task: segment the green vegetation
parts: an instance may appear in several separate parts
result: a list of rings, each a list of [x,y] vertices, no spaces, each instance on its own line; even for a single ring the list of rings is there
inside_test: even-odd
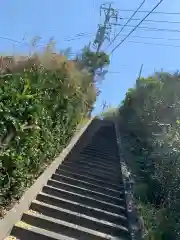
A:
[[[118,109],[116,108],[114,108],[110,106],[110,107],[105,108],[103,112],[100,114],[100,118],[104,119],[105,120],[113,120],[115,116],[116,117],[118,114]]]
[[[103,68],[108,65],[110,64],[109,56],[106,53],[102,52],[98,52],[98,53],[90,51],[90,49],[86,47],[85,47],[83,52],[82,55],[78,58],[77,59],[79,62],[81,67],[87,69],[94,74],[98,70],[102,72]]]
[[[40,55],[36,54],[29,59],[23,60],[8,66],[4,71],[9,73],[1,76],[0,87],[0,156],[0,214],[3,215],[4,208],[21,197],[25,189],[30,186],[33,182],[45,168],[61,151],[68,142],[72,135],[78,124],[88,117],[96,98],[98,92],[94,82],[94,77],[88,69],[82,70],[75,61],[69,60],[64,56],[47,51]]]
[[[180,127],[179,123],[180,115],[180,73],[169,74],[161,72],[147,78],[141,78],[136,81],[136,86],[128,91],[125,98],[119,110],[120,126],[124,152],[128,166],[130,167],[135,179],[135,197],[136,197],[140,215],[142,219],[143,233],[143,239],[160,240],[179,239],[180,231],[180,143]]]

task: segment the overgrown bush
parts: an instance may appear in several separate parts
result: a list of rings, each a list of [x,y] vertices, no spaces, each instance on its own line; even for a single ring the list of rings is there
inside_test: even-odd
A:
[[[142,217],[143,227],[143,238],[153,240],[180,239],[180,162],[180,130],[179,126],[180,112],[180,97],[179,93],[180,87],[180,77],[179,73],[172,74],[166,73],[157,73],[146,79],[142,78],[136,81],[136,86],[128,91],[119,111],[121,133],[123,140],[123,147],[126,154],[127,163],[130,167],[135,177],[135,194],[139,208],[139,212]]]
[[[11,74],[4,75],[0,80],[0,138],[1,143],[0,154],[0,204],[1,210],[13,200],[19,199],[25,189],[32,184],[34,180],[62,149],[67,143],[80,120],[87,115],[95,100],[97,91],[93,81],[92,75],[85,71],[80,71],[73,62],[59,55],[47,53],[35,57],[36,61],[29,61],[24,65],[23,61],[11,69]],[[26,67],[25,71],[22,70]]]

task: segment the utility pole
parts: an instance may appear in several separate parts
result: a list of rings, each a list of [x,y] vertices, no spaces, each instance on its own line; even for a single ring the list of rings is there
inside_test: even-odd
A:
[[[112,24],[113,26],[116,22],[117,24],[118,16],[118,10],[112,8],[112,4],[110,3],[105,3],[107,4],[102,4],[100,7],[100,16],[103,17],[103,23],[98,25],[98,28],[95,40],[94,40],[93,44],[96,49],[97,54],[99,52],[101,47],[105,40],[111,41],[110,40],[110,36],[112,28]]]
[[[100,6],[100,16],[102,19],[102,23],[98,24],[98,28],[95,39],[92,44],[95,48],[96,49],[95,52],[96,57],[99,57],[98,54],[105,40],[111,41],[110,40],[110,36],[112,28],[112,24],[113,22],[116,23],[118,19],[118,12],[116,9],[112,8],[112,3],[105,3]],[[94,80],[96,76],[96,67],[93,67],[92,69],[92,73]],[[90,49],[91,43],[92,42],[90,42],[87,48]],[[93,108],[89,110],[89,113],[90,115],[93,109]],[[101,75],[102,73],[102,68],[101,70]],[[105,105],[104,106],[105,108]]]
[[[139,82],[138,82],[140,79],[142,74],[143,68],[144,65],[142,63],[141,65],[138,77],[136,81],[136,85],[138,86]]]
[[[143,64],[141,64],[141,65],[138,78],[139,80],[141,77],[141,76],[143,68]]]

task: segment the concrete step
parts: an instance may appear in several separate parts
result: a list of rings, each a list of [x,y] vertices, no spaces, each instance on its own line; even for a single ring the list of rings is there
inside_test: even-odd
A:
[[[117,239],[109,234],[105,234],[101,232],[90,229],[77,225],[67,222],[61,220],[46,216],[42,214],[34,213],[28,212],[30,213],[24,214],[23,213],[22,221],[33,226],[50,231],[55,233],[62,234],[68,237],[80,239],[90,240],[95,239],[93,240],[108,239]],[[124,239],[128,239],[128,237]]]
[[[114,160],[110,160],[110,159],[107,161],[102,161],[102,159],[98,157],[84,156],[80,155],[79,157],[73,160],[74,161],[78,162],[79,161],[89,162],[97,164],[102,164],[100,165],[106,168],[111,168],[113,165],[113,168],[117,168],[118,169],[120,165],[120,161],[114,162]]]
[[[116,184],[114,185],[120,184],[122,183],[122,179],[120,175],[120,173],[118,176],[114,176],[114,179],[112,176],[108,176],[106,173],[100,172],[97,170],[93,170],[93,171],[91,170],[87,171],[89,170],[84,170],[80,168],[74,168],[70,166],[65,166],[67,165],[63,164],[59,167],[59,170],[67,170],[78,174],[85,175],[89,177],[92,177],[98,180],[102,181],[106,183],[107,182],[111,184]]]
[[[117,143],[111,143],[110,141],[106,141],[102,139],[98,139],[97,141],[94,137],[94,139],[86,145],[84,149],[97,149],[99,144],[99,150],[105,149],[106,152],[110,152],[109,151],[113,153],[117,154],[117,149],[115,145]]]
[[[95,177],[91,177],[83,174],[76,173],[70,170],[71,169],[65,170],[61,169],[57,169],[55,173],[56,174],[65,174],[67,176],[80,180],[86,181],[93,184],[97,184],[103,186],[101,187],[109,188],[116,191],[120,191],[122,188],[122,183],[119,183],[115,184],[107,182],[100,180]]]
[[[114,140],[115,134],[113,133],[114,134],[110,133],[108,134],[110,135],[106,134],[108,135],[103,135],[99,132],[95,134],[94,134],[92,138],[92,141],[90,141],[94,143],[95,141],[98,142],[96,141],[101,140],[100,143],[109,142],[111,146],[112,143],[114,143],[115,139]]]
[[[72,168],[73,168],[74,171],[76,171],[80,169],[84,171],[92,172],[97,171],[101,177],[102,174],[104,176],[105,175],[109,177],[111,179],[115,177],[119,179],[120,179],[120,167],[118,172],[118,168],[117,170],[112,172],[111,169],[101,169],[100,167],[96,167],[84,165],[79,164],[72,162],[65,162],[60,166],[66,166]]]
[[[80,166],[86,166],[92,168],[90,167],[95,168],[96,168],[100,170],[107,170],[113,173],[118,173],[116,172],[120,173],[121,171],[120,163],[116,164],[118,165],[114,167],[113,164],[106,165],[102,165],[101,162],[96,162],[84,160],[79,159],[81,158],[76,158],[78,159],[71,161],[73,160],[66,160],[65,162],[69,164],[71,163],[76,164]]]
[[[90,167],[99,169],[101,171],[107,171],[107,170],[112,173],[118,173],[116,172],[120,173],[121,171],[120,162],[115,165],[115,166],[110,162],[107,164],[105,164],[100,161],[96,160],[92,161],[91,158],[82,159],[80,156],[80,158],[76,158],[74,161],[70,160],[67,160],[66,163],[71,163],[73,162],[75,164],[79,164],[80,166],[80,163],[82,167]]]
[[[58,181],[70,184],[77,186],[86,188],[87,189],[91,190],[104,194],[114,197],[124,197],[124,188],[123,185],[121,191],[117,191],[109,188],[102,187],[101,185],[89,183],[89,182],[81,180],[66,176],[65,174],[53,174],[51,178],[57,181]]]
[[[123,212],[126,213],[125,202],[121,202],[123,203],[120,205],[113,204],[103,201],[97,199],[92,197],[90,197],[72,192],[61,189],[56,188],[51,186],[47,186],[47,185],[43,187],[42,192],[47,194],[61,198],[63,198],[67,199],[71,201],[77,202],[81,204],[84,202],[86,202],[86,204],[92,207],[99,208],[103,210],[109,209],[108,210],[111,212],[119,214]]]
[[[111,169],[113,165],[114,170],[115,168],[118,169],[120,165],[120,161],[114,162],[116,161],[108,159],[108,161],[101,160],[103,159],[97,156],[91,157],[93,156],[83,155],[85,156],[80,155],[75,161],[78,161],[76,162],[81,161],[88,162],[98,164],[98,165],[101,164],[101,166],[107,168]]]
[[[88,156],[89,157],[91,157],[100,158],[102,162],[107,163],[107,164],[111,162],[118,163],[119,163],[119,158],[111,156],[110,154],[104,155],[96,153],[90,152],[92,153],[84,152],[85,151],[81,152],[80,157],[83,157],[84,158]]]
[[[104,144],[100,143],[102,142],[96,141],[97,142],[96,144],[94,140],[93,142],[92,142],[89,144],[85,146],[84,150],[87,151],[85,150],[96,151],[102,151],[102,149],[104,153],[109,153],[110,150],[111,154],[118,156],[118,154],[117,149],[115,145],[110,146],[109,143],[110,142],[108,142]]]
[[[42,192],[38,194],[36,200],[40,202],[55,206],[61,208],[80,213],[80,214],[84,214],[88,216],[98,218],[98,219],[107,221],[111,222],[115,224],[120,224],[127,227],[127,213],[122,208],[122,212],[118,214],[116,213],[110,212],[110,210],[108,209],[103,210],[97,207],[88,206],[86,202],[82,203],[71,201],[68,199],[53,196]]]
[[[98,146],[96,147],[91,146],[84,148],[82,152],[84,154],[92,154],[99,155],[106,158],[108,156],[110,156],[112,158],[117,158],[115,159],[119,158],[119,156],[116,150],[115,151],[115,148],[113,152],[112,149],[107,149],[107,147],[106,146],[102,147],[98,147]]]
[[[130,234],[128,230],[127,225],[125,226],[121,224],[114,224],[108,221],[98,219],[94,217],[90,217],[90,216],[83,214],[78,213],[80,212],[75,212],[62,208],[36,201],[34,201],[32,206],[31,207],[32,210],[49,217],[51,217],[55,219],[59,219],[67,222],[97,231],[99,231],[103,233],[109,234],[113,236],[118,236],[122,235],[126,236]]]
[[[103,129],[99,129],[94,135],[94,137],[100,138],[104,140],[104,141],[113,140],[115,139],[113,139],[115,134],[115,133],[113,129],[109,130],[106,128],[101,128]]]
[[[103,148],[101,149],[97,149],[97,151],[95,151],[95,149],[91,151],[92,150],[84,149],[80,152],[80,155],[87,155],[98,156],[103,157],[101,158],[105,160],[110,159],[114,159],[118,160],[119,156],[118,158],[118,155],[114,154],[111,153],[111,150],[108,150],[106,147],[106,150],[107,152],[104,151]]]
[[[115,143],[114,138],[115,137],[111,138],[113,137],[107,137],[105,138],[101,136],[95,135],[94,135],[90,142],[85,146],[89,146],[91,145],[95,147],[96,147],[99,142],[100,146],[100,147],[106,145],[107,145],[108,148],[116,149],[115,148],[116,141]]]
[[[91,150],[91,149],[96,151],[96,150],[100,151],[104,150],[105,153],[109,153],[109,151],[113,153],[112,154],[118,155],[116,146],[109,141],[104,140],[99,138],[100,139],[94,139],[96,138],[92,139],[92,141],[87,144],[84,148],[84,150]]]
[[[28,225],[29,229],[28,230],[26,224],[22,224],[24,223],[22,222],[21,226],[14,226],[13,230],[12,231],[12,237],[15,237],[14,240],[50,240],[77,240],[77,238],[73,238],[65,236],[64,235],[55,233],[51,231],[49,231],[45,229],[39,228],[35,226]]]
[[[124,198],[117,197],[113,197],[108,195],[97,192],[93,190],[89,190],[89,189],[67,183],[66,183],[59,181],[51,179],[49,181],[48,179],[47,185],[50,186],[60,189],[61,189],[75,193],[91,197],[93,197],[98,200],[102,200],[106,202],[106,201],[113,204],[119,205],[124,203]]]

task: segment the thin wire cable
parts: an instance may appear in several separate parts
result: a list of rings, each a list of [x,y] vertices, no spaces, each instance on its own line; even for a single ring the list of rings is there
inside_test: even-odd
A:
[[[116,34],[112,41],[111,41],[107,47],[108,49],[110,47],[120,34],[131,20],[139,10],[144,4],[146,0],[143,0],[143,1],[139,6],[134,12],[131,16],[122,27],[120,31]]]
[[[77,37],[81,37],[90,35],[92,33],[84,32],[83,33],[79,33],[75,35],[72,37],[65,37],[64,40],[69,40],[69,38],[73,38],[73,39]]]
[[[6,40],[16,43],[20,44],[23,43],[23,42],[16,40],[6,37],[1,37],[0,35],[0,39]]]
[[[152,12],[152,14],[158,14],[173,15],[180,15],[180,12],[160,12],[154,11],[156,12]],[[129,9],[116,9],[121,11],[124,12],[132,12],[135,10]],[[147,13],[150,11],[146,10],[141,10],[138,12],[143,13]]]
[[[142,44],[151,45],[160,46],[169,47],[180,48],[180,45],[175,45],[167,44],[155,43],[149,42],[145,42],[133,41],[129,40],[126,42],[135,43]]]
[[[62,40],[67,41],[71,41],[80,39],[84,37],[87,37],[94,34],[92,33],[78,33],[80,34],[76,34],[73,38],[67,37],[66,37]],[[16,40],[11,38],[0,36],[0,39],[11,41],[11,42],[19,44],[24,44],[30,46],[31,44],[27,42],[23,41]],[[37,44],[37,46],[45,46],[42,44]]]
[[[130,37],[133,38],[139,38],[146,39],[161,40],[176,41],[180,41],[180,38],[168,38],[158,37],[144,36],[143,36],[134,35]],[[123,34],[125,35],[121,34],[120,36],[124,37],[127,35]]]
[[[130,32],[120,43],[115,46],[116,47],[112,49],[110,53],[111,55],[126,39],[141,25],[141,23],[156,9],[163,1],[164,0],[160,0],[150,12],[136,25],[137,26],[133,28]]]
[[[154,31],[160,31],[175,32],[180,32],[180,30],[178,29],[167,29],[159,28],[149,27],[143,26],[145,27],[142,26],[137,28],[141,30]],[[137,26],[132,25],[126,25],[126,27],[132,27],[133,28]],[[122,24],[118,24],[116,25],[123,26]]]
[[[63,40],[66,41],[72,41],[80,39],[94,35],[93,33],[89,33],[89,34],[82,36],[73,38],[65,39]]]
[[[180,21],[175,21],[161,20],[147,19],[145,20],[144,21],[144,22],[148,22],[163,23],[178,24],[180,24]],[[134,18],[130,20],[134,21],[139,21],[142,19],[138,18]],[[126,20],[130,18],[126,17],[122,17],[121,19],[122,19]]]
[[[158,37],[145,36],[133,35],[130,37],[135,38],[150,39],[157,40],[161,40],[176,41],[180,41],[180,38],[172,38]],[[96,34],[94,33],[90,33],[85,36],[82,37],[86,37],[87,35],[87,37]],[[75,38],[73,39],[69,39],[65,41],[69,41],[78,39],[80,38]],[[122,34],[118,36],[124,37],[127,35],[124,34]]]

